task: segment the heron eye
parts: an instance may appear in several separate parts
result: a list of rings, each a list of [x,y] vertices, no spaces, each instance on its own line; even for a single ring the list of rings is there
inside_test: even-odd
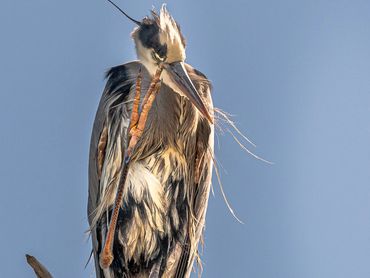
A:
[[[162,62],[164,61],[166,57],[164,57],[166,56],[162,57],[155,51],[152,52],[152,57],[158,62]]]

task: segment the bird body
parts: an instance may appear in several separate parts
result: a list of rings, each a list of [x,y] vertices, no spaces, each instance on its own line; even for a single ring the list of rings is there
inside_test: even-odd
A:
[[[107,72],[107,83],[100,101],[94,124],[90,146],[88,215],[92,237],[97,277],[101,278],[132,277],[189,277],[194,259],[197,255],[197,247],[203,230],[211,180],[213,152],[213,125],[204,109],[213,110],[210,92],[211,88],[210,83],[204,75],[183,62],[184,57],[179,61],[171,61],[167,66],[181,65],[176,70],[184,70],[200,101],[191,99],[179,80],[171,79],[171,73],[169,69],[162,74],[162,84],[150,110],[143,132],[132,153],[123,193],[123,200],[120,205],[117,226],[114,232],[113,260],[109,267],[103,268],[99,263],[99,257],[105,242],[119,184],[130,135],[130,116],[133,110],[133,100],[135,96],[137,75],[141,74],[141,106],[153,75],[153,65],[148,65],[142,54],[148,41],[148,34],[141,34],[144,25],[134,31],[133,35],[138,52],[139,60],[112,68]],[[163,10],[164,17],[161,28],[165,29],[164,20],[170,20],[173,25],[173,19]],[[170,46],[161,40],[159,35],[160,46],[166,44],[168,54],[172,51]],[[156,22],[161,23],[159,15]],[[177,39],[182,39],[179,33]]]

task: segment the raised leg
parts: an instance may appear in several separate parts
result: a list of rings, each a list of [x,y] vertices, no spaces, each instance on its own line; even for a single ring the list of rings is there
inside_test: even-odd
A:
[[[100,255],[100,266],[104,269],[110,266],[114,258],[112,250],[113,250],[114,236],[119,213],[119,209],[122,203],[124,188],[131,159],[131,154],[143,132],[149,112],[154,100],[160,89],[160,76],[163,69],[162,65],[160,65],[152,80],[142,104],[142,110],[140,114],[138,113],[140,100],[141,82],[141,72],[138,76],[136,86],[136,90],[130,122],[130,131],[131,137],[129,141],[128,147],[125,153],[121,175],[114,204],[113,212],[111,218],[108,231],[103,249]]]

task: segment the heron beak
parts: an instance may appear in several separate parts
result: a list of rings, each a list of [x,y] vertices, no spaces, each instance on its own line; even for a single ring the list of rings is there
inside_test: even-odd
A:
[[[213,119],[210,115],[203,101],[194,85],[191,80],[186,70],[183,62],[176,62],[169,64],[165,67],[171,79],[179,88],[191,102],[207,120],[211,123],[213,123]]]

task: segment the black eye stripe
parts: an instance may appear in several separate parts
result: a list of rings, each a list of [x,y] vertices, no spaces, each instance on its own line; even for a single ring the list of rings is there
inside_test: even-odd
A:
[[[165,45],[160,45],[155,48],[154,49],[157,54],[162,58],[166,56],[167,52],[167,44],[163,44]]]
[[[149,48],[153,48],[153,46],[161,44],[159,42],[159,27],[155,24],[144,24],[140,26],[139,34],[139,38],[144,47]]]
[[[166,44],[162,45],[160,44],[159,35],[159,29],[158,25],[154,23],[149,23],[151,24],[144,24],[140,27],[139,34],[139,38],[144,47],[148,48],[152,48],[161,58],[165,57],[167,53],[167,46]]]

